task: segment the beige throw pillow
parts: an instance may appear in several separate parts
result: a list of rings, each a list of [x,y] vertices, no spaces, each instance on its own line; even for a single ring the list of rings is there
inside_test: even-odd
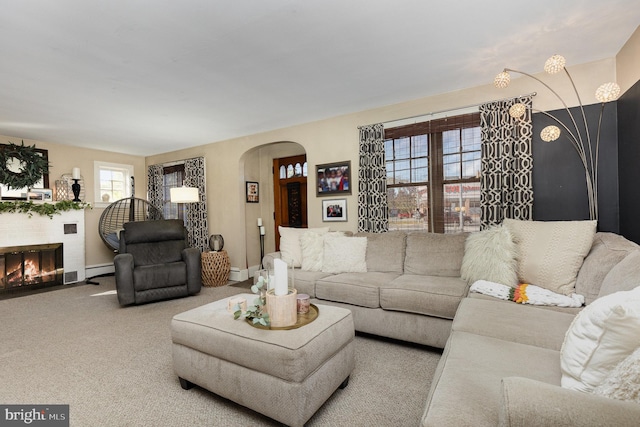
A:
[[[366,257],[367,237],[339,237],[327,236],[324,240],[324,248],[322,272],[335,274],[339,273],[356,272],[367,272]]]
[[[517,276],[521,283],[533,284],[560,294],[569,295],[575,292],[575,285],[578,272],[593,243],[597,221],[526,221],[505,219],[503,224],[509,229],[516,244],[518,257]]]
[[[516,287],[518,283],[516,271],[517,267],[516,248],[508,228],[503,226],[495,226],[479,232],[472,233],[466,238],[464,255],[461,268],[461,278],[470,284],[480,280],[484,280],[509,286]]]

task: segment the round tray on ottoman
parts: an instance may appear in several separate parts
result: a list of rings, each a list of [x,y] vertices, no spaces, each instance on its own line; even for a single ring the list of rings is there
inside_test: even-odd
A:
[[[171,321],[173,366],[183,388],[187,389],[196,385],[290,426],[302,426],[324,403],[337,389],[345,387],[355,365],[354,342],[354,325],[351,310],[330,306],[320,306],[322,313],[314,321],[296,329],[286,330],[266,330],[255,328],[241,320],[234,320],[233,315],[227,311],[227,298],[175,315]],[[241,294],[249,301],[255,294]]]

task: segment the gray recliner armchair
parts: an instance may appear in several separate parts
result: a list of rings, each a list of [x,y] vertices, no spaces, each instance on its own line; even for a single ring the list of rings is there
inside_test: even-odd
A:
[[[201,289],[201,255],[198,248],[187,248],[187,232],[181,220],[155,220],[124,223],[124,229],[120,232],[119,253],[114,259],[117,295],[120,305],[140,304],[198,294]]]

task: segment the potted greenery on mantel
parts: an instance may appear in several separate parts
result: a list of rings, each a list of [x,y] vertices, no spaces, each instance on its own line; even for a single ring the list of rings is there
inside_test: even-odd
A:
[[[34,213],[52,218],[54,214],[59,214],[67,211],[76,210],[91,209],[91,205],[84,202],[75,202],[67,200],[64,200],[53,203],[35,203],[31,201],[0,201],[0,214],[7,213],[22,213],[26,214],[30,217],[32,217]]]

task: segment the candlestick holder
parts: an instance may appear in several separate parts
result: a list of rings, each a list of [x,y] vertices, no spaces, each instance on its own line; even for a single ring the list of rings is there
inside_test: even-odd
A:
[[[73,180],[74,182],[71,187],[72,187],[72,191],[74,195],[74,199],[71,201],[75,202],[79,202],[81,201],[79,198],[81,187],[79,183],[78,184],[79,179],[75,179],[75,177]]]
[[[258,226],[259,231],[260,245],[260,269],[264,268],[263,262],[264,254],[264,243],[265,231],[265,227],[261,225],[261,221]]]

